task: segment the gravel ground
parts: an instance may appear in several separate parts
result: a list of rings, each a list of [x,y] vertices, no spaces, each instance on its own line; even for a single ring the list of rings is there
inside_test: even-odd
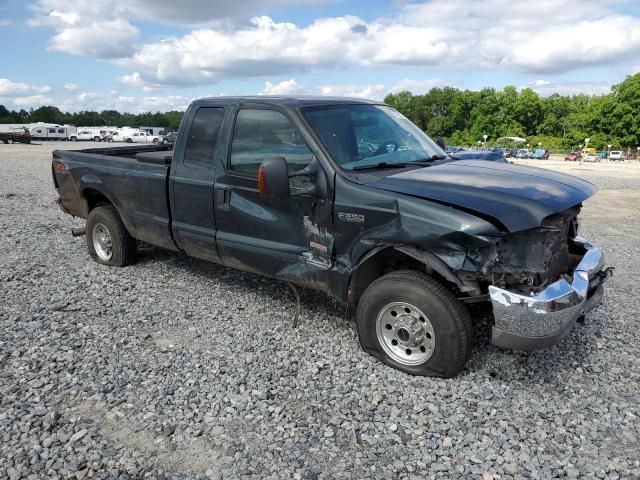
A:
[[[292,328],[293,296],[285,284],[151,248],[144,250],[138,264],[122,269],[103,267],[89,260],[84,239],[70,237],[69,228],[83,224],[58,211],[51,181],[49,144],[38,146],[0,145],[0,388],[0,478],[283,478],[575,478],[640,478],[640,342],[638,305],[640,164],[592,165],[547,161],[543,166],[573,173],[604,187],[584,208],[582,233],[606,250],[609,264],[617,267],[603,303],[560,346],[529,354],[504,351],[488,344],[488,327],[481,321],[474,327],[477,339],[471,359],[460,377],[448,380],[411,377],[379,364],[359,349],[352,315],[314,291],[303,291],[300,326]],[[56,147],[81,148],[87,145],[60,144]]]

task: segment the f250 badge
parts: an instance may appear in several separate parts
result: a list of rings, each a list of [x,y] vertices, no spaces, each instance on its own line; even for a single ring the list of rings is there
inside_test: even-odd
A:
[[[364,223],[365,221],[365,216],[361,214],[352,213],[344,212],[338,212],[338,219],[341,221],[349,223]]]

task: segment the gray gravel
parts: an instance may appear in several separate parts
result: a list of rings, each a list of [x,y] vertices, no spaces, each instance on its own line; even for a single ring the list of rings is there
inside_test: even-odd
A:
[[[640,342],[638,306],[640,165],[590,167],[574,172],[607,187],[588,203],[583,215],[582,233],[605,249],[610,264],[618,267],[602,305],[559,346],[531,354],[506,352],[488,344],[487,323],[478,322],[473,356],[460,377],[449,380],[410,377],[380,364],[359,350],[352,315],[321,295],[304,290],[299,328],[292,328],[293,296],[285,284],[155,249],[145,249],[138,264],[119,270],[90,262],[83,239],[70,237],[69,228],[83,224],[57,210],[49,163],[51,146],[0,145],[0,478],[288,478],[309,479],[340,478],[638,478],[640,474]]]

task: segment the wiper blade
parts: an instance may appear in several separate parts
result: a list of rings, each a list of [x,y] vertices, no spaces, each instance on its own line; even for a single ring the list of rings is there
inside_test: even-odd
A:
[[[420,159],[414,160],[410,162],[406,162],[406,163],[411,164],[423,164],[432,162],[438,160],[442,160],[448,158],[453,158],[453,157],[442,155],[432,155],[431,157]]]
[[[364,170],[373,169],[394,168],[398,168],[403,167],[407,165],[406,163],[396,163],[382,162],[377,163],[365,165],[354,166],[351,170]]]

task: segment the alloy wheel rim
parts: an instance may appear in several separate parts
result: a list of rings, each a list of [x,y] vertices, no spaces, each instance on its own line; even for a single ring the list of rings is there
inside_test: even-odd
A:
[[[113,255],[113,248],[111,236],[107,228],[103,224],[99,223],[93,227],[92,236],[94,249],[99,258],[104,261],[110,261]]]
[[[394,302],[387,305],[380,310],[376,320],[376,332],[378,341],[387,355],[397,362],[409,366],[421,365],[432,357],[435,347],[435,334],[433,326],[427,316],[415,306],[405,302]]]

